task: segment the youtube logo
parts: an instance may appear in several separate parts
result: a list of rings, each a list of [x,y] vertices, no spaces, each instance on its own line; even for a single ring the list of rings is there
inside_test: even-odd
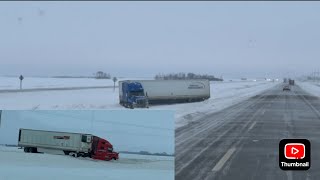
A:
[[[310,168],[310,153],[311,155],[310,148],[310,142],[306,139],[284,139],[280,141],[279,146],[279,165],[282,170],[306,170]]]
[[[305,156],[305,145],[301,143],[287,143],[285,146],[285,151],[284,153],[286,158],[289,159],[303,159]]]

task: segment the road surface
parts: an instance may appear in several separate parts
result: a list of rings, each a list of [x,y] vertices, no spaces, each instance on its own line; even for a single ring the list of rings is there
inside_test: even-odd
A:
[[[216,113],[210,114],[198,121],[180,128],[176,130],[176,139],[175,174],[176,180],[241,180],[280,180],[284,179],[293,180],[303,180],[320,179],[320,99],[305,92],[297,85],[292,87],[290,91],[282,91],[283,84],[279,84],[273,88],[267,90],[260,94],[240,103]],[[305,171],[284,171],[279,168],[278,152],[279,146],[279,141],[285,138],[307,138],[311,143],[311,166],[309,170]]]

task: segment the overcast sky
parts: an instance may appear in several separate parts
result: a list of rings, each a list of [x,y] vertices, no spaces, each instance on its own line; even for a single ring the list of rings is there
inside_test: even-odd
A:
[[[161,72],[184,72],[207,73],[219,76],[247,76],[256,77],[294,75],[308,73],[320,67],[320,2],[0,2],[0,75],[14,75],[22,73],[26,75],[90,75],[100,69],[116,76],[146,77]]]

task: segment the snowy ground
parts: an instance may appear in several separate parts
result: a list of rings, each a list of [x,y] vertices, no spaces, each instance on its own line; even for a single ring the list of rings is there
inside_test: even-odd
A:
[[[301,88],[314,95],[320,97],[320,82],[314,81],[299,81],[298,83],[297,81],[297,86],[298,84]]]
[[[118,88],[115,89],[111,88],[104,88],[102,89],[96,89],[74,90],[65,90],[49,91],[27,92],[0,93],[0,109],[23,110],[30,110],[41,109],[50,110],[54,109],[65,110],[75,109],[79,110],[94,109],[125,109],[119,105],[119,95]]]
[[[101,89],[64,90],[62,90],[27,92],[4,92],[0,93],[0,109],[12,109],[17,110],[34,109],[43,109],[50,110],[54,109],[65,110],[75,109],[79,110],[90,109],[123,109],[125,108],[119,105],[119,97],[118,88],[105,88]],[[176,111],[176,127],[179,127],[196,120],[207,113],[215,112],[253,96],[279,83],[280,82],[272,82],[259,79],[257,80],[250,80],[244,81],[240,80],[236,80],[220,82],[211,82],[211,98],[203,102],[180,104],[151,106],[151,109],[167,109]],[[67,85],[66,81],[72,81],[72,87],[96,86],[109,83],[106,83],[98,84],[104,81],[109,81],[110,85],[110,80],[102,80],[79,78],[81,79],[57,79],[61,81],[61,86]],[[33,87],[35,87],[37,83],[33,83]]]
[[[45,88],[49,88],[68,87],[75,87],[94,86],[113,86],[113,81],[110,79],[105,79],[83,78],[44,78],[30,77],[26,77],[23,81],[23,89]],[[18,78],[19,77],[0,77],[0,88],[1,90],[6,89],[19,89],[20,87],[20,82]]]
[[[53,88],[57,88],[78,87],[92,87],[113,86],[114,84],[112,80],[113,79],[106,79],[84,78],[51,78],[31,77],[25,77],[22,84],[23,85],[23,89],[32,89]],[[0,77],[0,90],[15,90],[20,88],[20,81],[18,77]],[[118,80],[125,80],[129,78],[127,78],[118,78]],[[149,79],[147,78],[134,78],[137,79]]]
[[[54,180],[58,179],[63,180],[77,179],[78,180],[98,179],[119,180],[129,179],[136,180],[146,179],[161,180],[165,179],[172,180],[174,179],[174,157],[146,156],[126,154],[120,154],[120,159],[117,161],[100,161],[87,158],[75,158],[61,155],[37,154],[24,153],[22,150],[15,147],[6,147],[0,146],[0,180],[14,180],[18,179],[31,180],[39,179]]]

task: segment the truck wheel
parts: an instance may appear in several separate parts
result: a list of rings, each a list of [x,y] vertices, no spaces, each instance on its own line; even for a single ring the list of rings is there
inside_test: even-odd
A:
[[[114,156],[113,160],[117,160]]]
[[[70,152],[68,151],[64,151],[64,152],[65,155],[69,155]]]
[[[29,148],[25,147],[24,150],[25,153],[29,153]]]
[[[34,147],[30,148],[30,152],[33,153],[37,153],[37,148],[32,148]]]
[[[70,152],[69,155],[71,155],[73,157],[79,157],[76,155],[78,154],[74,152]]]
[[[134,109],[133,105],[131,103],[130,108],[133,109]]]
[[[84,157],[86,156],[82,153],[78,153],[77,156],[78,157]]]

